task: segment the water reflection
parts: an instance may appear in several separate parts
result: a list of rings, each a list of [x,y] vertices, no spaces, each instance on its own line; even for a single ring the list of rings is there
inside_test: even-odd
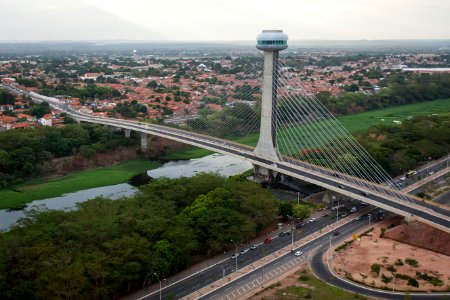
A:
[[[243,172],[251,168],[251,164],[233,157],[219,154],[213,154],[202,158],[179,161],[173,161],[165,163],[160,167],[134,177],[130,184],[126,183],[95,188],[83,190],[57,197],[43,200],[37,200],[32,202],[23,210],[14,211],[8,210],[0,210],[0,230],[6,230],[20,218],[24,216],[26,211],[36,205],[40,206],[44,205],[49,209],[57,210],[58,209],[73,209],[76,203],[84,202],[99,196],[103,196],[114,200],[135,194],[138,189],[134,185],[139,185],[148,182],[149,176],[153,178],[166,177],[170,178],[185,177],[189,177],[201,172],[216,172],[225,176],[235,175]]]

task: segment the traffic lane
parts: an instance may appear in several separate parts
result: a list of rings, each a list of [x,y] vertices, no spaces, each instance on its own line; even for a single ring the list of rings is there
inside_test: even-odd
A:
[[[365,224],[362,218],[359,220],[353,220],[339,228],[333,230],[329,233],[317,238],[313,241],[307,242],[305,245],[295,248],[293,252],[301,250],[304,254],[308,252],[317,247],[317,244],[324,243],[329,241],[330,237],[334,237],[333,233],[337,231],[341,232],[345,232],[347,230],[354,230],[353,226],[358,223],[362,228]],[[201,299],[216,299],[224,296],[229,288],[228,286],[231,284],[237,289],[248,284],[249,282],[253,280],[251,277],[254,277],[255,272],[258,273],[263,271],[259,269],[247,273],[237,280],[229,284],[223,286],[211,293],[203,297],[198,298]],[[292,253],[287,253],[264,266],[264,272],[270,272],[269,270],[275,269],[289,262],[295,258]],[[367,214],[363,215],[367,217]]]
[[[377,195],[369,194],[366,198],[385,204],[406,212],[412,215],[418,216],[431,220],[436,223],[450,228],[450,221],[433,215],[427,212],[411,207],[406,204],[402,204],[395,201],[388,200]],[[295,173],[302,176],[308,177],[315,180],[321,181],[330,185],[336,186],[336,183],[330,179],[322,177],[312,174],[300,171],[287,166],[280,166],[278,167],[284,169],[287,171]],[[352,186],[345,185],[345,189],[350,192],[357,194],[360,194],[360,192],[357,188],[353,188]],[[450,211],[442,209],[433,209],[436,210],[440,210],[442,215],[448,215]]]
[[[172,295],[178,298],[180,298],[189,294],[199,288],[216,281],[223,277],[223,269],[227,270],[225,275],[229,275],[235,268],[235,259],[228,259],[204,271],[203,275],[199,274],[186,279],[183,281],[173,285],[169,288],[163,288],[162,295]],[[250,250],[245,254],[243,254],[244,260],[239,262],[238,267],[239,269],[257,261],[263,257],[267,256],[287,246],[292,241],[290,236],[277,237],[279,236],[273,236],[272,241],[268,244],[261,244],[254,250]],[[296,234],[295,240],[299,240],[305,236],[317,231],[324,226],[334,223],[336,219],[323,218],[323,222],[315,222],[306,224],[302,229],[303,234]],[[159,299],[159,293],[155,293],[145,298],[146,299]],[[234,253],[234,251],[230,251],[230,253]]]

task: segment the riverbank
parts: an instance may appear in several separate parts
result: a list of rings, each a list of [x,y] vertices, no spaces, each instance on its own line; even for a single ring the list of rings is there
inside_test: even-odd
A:
[[[0,190],[0,209],[13,208],[18,207],[35,200],[50,198],[59,196],[64,194],[81,190],[126,182],[136,175],[161,166],[158,162],[141,158],[127,161],[112,165],[112,166],[83,171],[60,177],[50,180],[44,180],[40,179],[32,180],[15,187],[15,190]]]

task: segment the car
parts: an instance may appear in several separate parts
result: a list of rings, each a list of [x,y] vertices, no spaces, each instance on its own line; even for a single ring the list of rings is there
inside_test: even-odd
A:
[[[240,255],[238,254],[234,254],[229,258],[234,259],[235,259]]]
[[[346,213],[342,214],[341,213],[341,218],[344,218],[348,216],[348,214]]]
[[[255,244],[250,247],[251,250],[254,250],[259,246]]]
[[[335,236],[336,236],[340,234],[340,233],[341,232],[337,231],[332,234]]]
[[[368,195],[368,193],[367,192],[363,192],[360,194],[367,197]]]
[[[407,179],[405,178],[407,177],[403,176],[399,178],[400,181],[404,181]]]
[[[434,173],[434,171],[430,171],[429,173],[428,171],[428,175],[433,175]]]
[[[296,256],[301,256],[303,254],[302,251],[297,251],[293,254]]]
[[[302,227],[302,224],[296,224],[295,228],[296,227],[298,229]]]
[[[335,173],[333,173],[333,176],[339,178],[339,174]]]
[[[316,221],[316,218],[312,217],[314,218],[311,218],[308,222],[308,223],[312,223]]]
[[[342,185],[339,185],[337,186],[341,189],[345,189],[344,188]]]
[[[250,250],[248,249],[242,249],[240,252],[241,255],[246,253]]]
[[[353,219],[357,221],[361,219],[361,216],[357,217]]]
[[[268,244],[273,240],[271,238],[267,238],[264,240],[264,244]]]
[[[322,215],[323,218],[328,216],[330,214],[326,213]]]
[[[361,202],[360,205],[361,207],[365,207],[369,205],[368,204],[364,202]]]
[[[353,213],[357,211],[357,208],[356,207],[352,207],[350,211],[350,213]]]
[[[281,232],[279,235],[279,237],[286,236],[286,235],[290,235],[290,231],[283,231],[285,232]]]

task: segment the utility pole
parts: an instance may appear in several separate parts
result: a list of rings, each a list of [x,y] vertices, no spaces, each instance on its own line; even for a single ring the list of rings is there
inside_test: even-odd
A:
[[[369,223],[369,228],[371,225],[371,216],[373,215],[369,214],[368,213]]]
[[[298,203],[296,204],[299,204],[300,198],[300,192],[297,192],[297,201]]]

